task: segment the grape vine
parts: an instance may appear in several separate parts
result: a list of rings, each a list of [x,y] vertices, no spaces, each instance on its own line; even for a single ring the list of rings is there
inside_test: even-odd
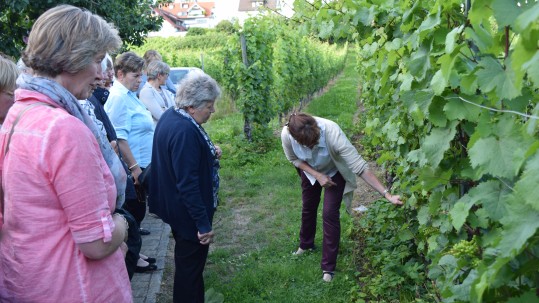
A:
[[[539,3],[534,1],[498,0],[472,0],[469,11],[463,0],[416,0],[412,1],[372,0],[313,1],[295,0],[296,17],[306,30],[315,31],[323,38],[356,40],[358,47],[358,69],[361,75],[362,95],[368,118],[365,131],[370,145],[382,147],[378,161],[394,176],[393,191],[403,193],[408,197],[405,209],[394,216],[413,215],[414,248],[419,256],[424,256],[427,274],[439,299],[448,302],[504,302],[511,298],[532,298],[537,302],[539,250],[539,175],[535,172],[539,165],[538,141],[539,87]]]

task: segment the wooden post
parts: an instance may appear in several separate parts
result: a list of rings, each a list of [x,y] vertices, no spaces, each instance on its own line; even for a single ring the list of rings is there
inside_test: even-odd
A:
[[[204,72],[205,71],[204,66],[204,54],[202,53],[200,54],[201,68]]]
[[[242,53],[242,59],[244,64],[247,69],[249,66],[247,55],[247,51],[246,40],[244,33],[243,32],[240,36],[241,47]],[[251,142],[252,140],[252,127],[250,119],[244,113],[244,134],[248,141]]]

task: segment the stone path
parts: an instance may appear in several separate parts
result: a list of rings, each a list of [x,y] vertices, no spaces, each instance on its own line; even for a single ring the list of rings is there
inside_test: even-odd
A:
[[[149,273],[135,273],[131,281],[134,303],[156,303],[156,295],[160,290],[169,240],[170,230],[170,226],[166,224],[160,219],[147,213],[146,217],[142,222],[142,227],[151,231],[151,235],[142,236],[142,244],[141,253],[148,256],[156,258],[157,260],[156,264],[158,268],[156,271]]]

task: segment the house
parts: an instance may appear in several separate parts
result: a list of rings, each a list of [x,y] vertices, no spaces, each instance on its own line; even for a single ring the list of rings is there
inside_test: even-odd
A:
[[[238,20],[241,25],[244,20],[250,17],[258,14],[265,8],[276,11],[281,11],[281,0],[216,0],[216,9],[215,16],[218,21],[225,20],[230,20],[234,19]]]
[[[154,10],[154,14],[157,14],[163,17],[164,21],[162,27],[159,32],[150,33],[149,36],[164,36],[164,37],[184,34],[190,27],[197,27],[210,28],[215,26],[215,20],[214,16],[215,2],[209,2],[181,0],[176,0],[175,2],[160,4]]]
[[[189,27],[197,27],[212,28],[219,22],[223,20],[238,20],[241,25],[245,19],[259,13],[265,8],[279,12],[284,15],[289,16],[293,15],[292,6],[293,0],[215,0],[212,2],[207,2],[192,0],[175,0],[175,2],[160,4],[154,10],[154,14],[158,14],[164,18],[163,25],[159,32],[149,33],[149,36],[160,36],[164,37],[173,36],[184,35]]]

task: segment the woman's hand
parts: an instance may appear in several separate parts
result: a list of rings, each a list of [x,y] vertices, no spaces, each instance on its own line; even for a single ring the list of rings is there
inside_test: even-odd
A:
[[[395,205],[403,205],[403,203],[400,199],[400,195],[391,195],[390,193],[386,193],[384,197],[390,202]]]
[[[331,177],[327,176],[329,175],[322,174],[318,174],[320,175],[316,178],[319,183],[322,187],[326,188],[337,185],[336,183],[332,181]]]
[[[213,239],[214,235],[213,231],[210,231],[210,232],[202,234],[199,232],[197,233],[198,237],[199,241],[200,239],[200,244],[204,245],[208,245],[211,243],[213,243]]]
[[[215,145],[216,153],[216,158],[219,159],[221,158],[222,152],[221,148],[219,146]]]
[[[131,170],[131,173],[134,179],[134,184],[137,185],[139,184],[138,179],[139,176],[142,172],[141,168],[137,165],[136,167]]]

